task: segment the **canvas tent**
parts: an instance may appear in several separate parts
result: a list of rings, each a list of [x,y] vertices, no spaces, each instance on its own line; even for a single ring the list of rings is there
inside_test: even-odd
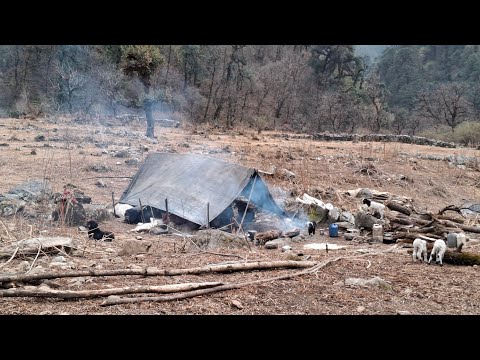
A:
[[[250,202],[261,209],[280,215],[285,215],[284,211],[277,205],[264,181],[255,169],[196,154],[154,153],[148,155],[129,185],[118,202],[138,207],[140,199],[142,204],[164,211],[166,210],[165,199],[168,199],[168,212],[199,225],[207,225],[207,205],[210,223],[230,207],[233,201],[240,196],[250,198]]]

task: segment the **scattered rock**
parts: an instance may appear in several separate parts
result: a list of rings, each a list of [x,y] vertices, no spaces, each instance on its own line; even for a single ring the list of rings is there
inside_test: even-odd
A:
[[[140,163],[140,160],[137,158],[131,158],[133,159],[129,159],[125,160],[125,163],[128,165],[136,165]]]
[[[66,261],[64,256],[57,256],[53,258],[52,261],[53,262],[55,262],[62,263]]]
[[[364,312],[365,311],[365,307],[363,306],[358,306],[356,309],[357,312],[360,313]]]
[[[36,136],[35,136],[34,140],[38,142],[43,141],[45,141],[45,135],[41,134],[40,134]]]
[[[391,289],[391,285],[386,281],[383,279],[379,277],[376,276],[371,279],[367,280],[360,278],[349,278],[345,279],[345,285],[362,286],[378,286],[382,288],[389,289]]]
[[[124,260],[120,257],[116,257],[111,260],[113,264],[114,263],[124,263]]]
[[[48,198],[52,193],[50,186],[46,181],[40,180],[33,180],[19,184],[7,192],[9,193],[4,195],[9,198],[8,194],[15,195],[15,197],[20,199],[26,201],[38,202],[44,198]]]
[[[60,201],[57,205],[55,209],[52,213],[52,217],[53,221],[63,222],[68,226],[77,226],[85,224],[87,216],[84,208],[82,204],[78,202],[69,201],[65,201],[67,202]]]
[[[143,253],[147,253],[152,245],[153,244],[149,241],[145,241],[137,240],[130,239],[132,240],[128,240],[124,243],[123,247],[118,254],[120,256],[131,255],[135,255]]]
[[[229,233],[216,229],[207,229],[198,231],[195,236],[190,237],[191,241],[187,251],[198,251],[197,246],[203,250],[208,250],[221,248],[225,249],[246,248],[247,246],[244,238],[245,237]]]
[[[17,267],[17,272],[24,273],[29,270],[30,266],[29,262],[27,261],[22,261]]]
[[[130,156],[129,152],[126,150],[122,150],[115,153],[114,157],[122,158],[126,158]]]
[[[280,246],[286,245],[285,244],[285,240],[279,239],[274,239],[276,240],[267,241],[264,246],[266,250],[267,249],[276,249]]]
[[[287,180],[291,180],[295,178],[296,176],[296,174],[286,169],[282,169],[282,173],[283,177]]]
[[[94,219],[98,222],[100,222],[112,219],[113,214],[109,211],[107,209],[104,205],[96,204],[85,204],[83,207],[85,211],[86,218],[90,219]],[[102,227],[102,230],[106,230],[104,229]]]
[[[242,309],[245,307],[241,304],[242,303],[236,300],[232,300],[231,303],[232,306],[237,308],[241,310]]]
[[[359,228],[363,228],[368,230],[372,230],[374,224],[381,224],[381,220],[378,219],[373,216],[361,211],[358,211],[355,215],[355,223]]]
[[[287,253],[286,257],[285,258],[286,260],[297,261],[303,261],[305,260],[304,256],[297,254],[291,253]]]
[[[106,165],[100,164],[89,165],[89,170],[96,172],[108,172],[110,170]]]
[[[411,313],[409,311],[397,310],[396,314],[399,315],[411,315]]]
[[[66,264],[57,262],[53,262],[49,264],[49,268],[59,268],[63,270],[67,270],[68,268],[68,266]]]
[[[95,184],[96,186],[104,188],[107,187],[106,183],[102,180],[98,180]]]

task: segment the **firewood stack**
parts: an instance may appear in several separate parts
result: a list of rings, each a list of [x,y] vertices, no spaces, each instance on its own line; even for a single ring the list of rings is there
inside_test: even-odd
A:
[[[389,221],[388,227],[397,243],[403,243],[412,244],[415,238],[420,238],[427,241],[427,249],[429,253],[433,247],[433,243],[438,239],[446,239],[446,235],[450,232],[480,233],[480,226],[465,225],[465,219],[451,214],[446,215],[446,211],[452,211],[460,213],[460,209],[451,205],[441,210],[436,215],[430,212],[424,213],[418,212],[412,207],[406,206],[395,201],[389,201],[384,204],[392,211],[386,213],[386,217]],[[462,253],[462,244],[453,251],[447,250],[444,259],[445,262],[453,264],[470,265],[480,264],[480,255],[472,253]]]

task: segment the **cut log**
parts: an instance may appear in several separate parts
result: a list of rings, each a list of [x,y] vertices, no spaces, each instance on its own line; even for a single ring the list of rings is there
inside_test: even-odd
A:
[[[279,238],[282,234],[282,232],[278,230],[270,230],[272,231],[261,232],[256,234],[255,239],[256,240],[262,245],[266,243],[268,241]]]
[[[93,270],[79,271],[67,273],[50,272],[48,273],[4,275],[0,276],[0,283],[7,282],[23,282],[34,281],[42,279],[49,279],[73,277],[100,276],[113,276],[130,275],[153,276],[174,276],[192,274],[217,273],[240,271],[262,270],[284,268],[307,268],[315,265],[317,262],[307,261],[297,261],[279,260],[281,261],[245,262],[235,263],[183,269],[165,269],[161,270],[156,268],[136,269],[100,270]]]
[[[397,202],[393,201],[390,201],[385,204],[389,209],[390,209],[404,214],[410,216],[411,214],[411,210],[404,206],[403,206]]]
[[[428,226],[430,227],[425,227],[414,230],[418,233],[434,233],[436,229],[436,227],[432,226]]]
[[[416,224],[412,221],[407,219],[401,218],[395,217],[397,218],[389,218],[390,221],[396,223],[403,225],[412,225]]]
[[[480,227],[473,226],[469,226],[452,222],[453,221],[445,220],[438,220],[440,223],[451,227],[458,228],[459,228],[467,232],[480,233]]]
[[[429,226],[433,224],[432,220],[425,220],[411,216],[411,217],[406,216],[402,214],[402,215],[398,214],[397,216],[387,215],[386,217],[392,222],[398,223],[404,225],[412,225],[425,226]]]
[[[437,215],[436,218],[443,220],[449,220],[456,223],[464,224],[465,220],[464,219],[454,218],[450,216],[442,215]]]
[[[288,231],[283,232],[283,236],[286,237],[292,238],[293,237],[300,235],[300,230],[296,228],[297,229],[293,229]]]

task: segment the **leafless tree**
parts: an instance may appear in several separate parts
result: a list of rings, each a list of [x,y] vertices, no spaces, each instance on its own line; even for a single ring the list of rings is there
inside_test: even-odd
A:
[[[440,124],[445,123],[450,127],[453,133],[456,126],[465,120],[471,112],[472,107],[470,103],[465,97],[466,89],[464,85],[456,83],[451,83],[449,84],[440,84],[430,91],[423,91],[419,93],[417,100],[417,110],[419,114]]]
[[[119,103],[125,102],[124,98],[122,95],[122,88],[125,77],[123,73],[111,65],[106,65],[99,67],[94,71],[98,79],[98,84],[102,92],[102,95],[106,100],[113,113],[115,117],[117,114],[117,107]]]
[[[381,129],[387,125],[388,119],[390,114],[387,110],[387,103],[385,95],[385,86],[380,81],[378,75],[372,74],[365,80],[363,84],[363,88],[368,99],[371,105],[373,110],[371,116],[368,117],[368,124],[371,130],[378,133]]]

